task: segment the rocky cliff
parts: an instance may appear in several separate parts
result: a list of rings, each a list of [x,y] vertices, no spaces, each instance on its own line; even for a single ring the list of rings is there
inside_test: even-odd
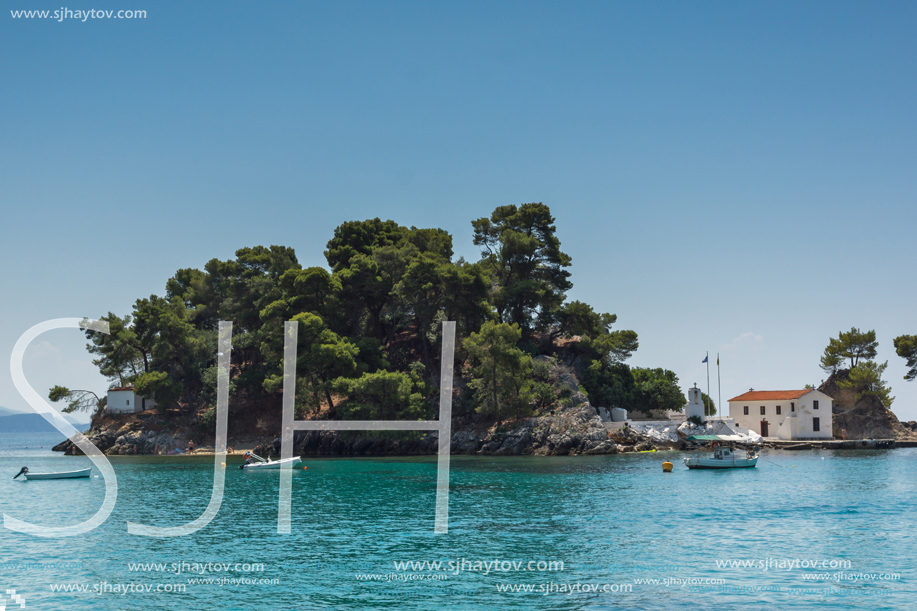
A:
[[[89,430],[85,432],[90,441],[104,453],[110,455],[120,455],[166,453],[177,448],[184,448],[192,437],[192,428],[183,422],[169,423],[162,421],[159,415],[152,410],[138,414],[109,416],[100,420]],[[69,455],[79,455],[83,452],[68,439],[52,449]]]
[[[847,439],[878,439],[917,440],[917,423],[901,423],[892,411],[884,406],[876,396],[867,396],[857,399],[853,390],[842,388],[838,383],[848,378],[849,370],[839,370],[831,375],[826,381],[819,386],[818,390],[833,398],[833,433],[835,438],[840,439],[845,430]]]

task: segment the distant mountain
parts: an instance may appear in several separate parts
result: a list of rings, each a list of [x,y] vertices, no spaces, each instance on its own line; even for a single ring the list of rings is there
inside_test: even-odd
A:
[[[57,430],[40,415],[35,413],[18,413],[8,409],[0,408],[0,433],[30,433],[57,432]],[[80,422],[65,416],[66,419],[78,430],[82,431],[86,430],[89,426],[88,422]]]

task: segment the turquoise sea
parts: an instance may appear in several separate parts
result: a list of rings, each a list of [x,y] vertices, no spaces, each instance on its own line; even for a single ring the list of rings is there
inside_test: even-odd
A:
[[[619,456],[536,458],[452,457],[449,534],[434,535],[435,459],[307,459],[307,469],[294,471],[292,535],[277,535],[278,473],[240,471],[238,457],[229,458],[223,507],[210,525],[191,536],[159,539],[128,535],[126,521],[172,527],[197,519],[211,498],[212,457],[112,457],[118,480],[118,502],[110,518],[94,532],[70,539],[44,539],[0,529],[0,606],[18,610],[6,590],[14,590],[29,610],[152,610],[465,609],[604,610],[739,609],[915,609],[914,539],[917,493],[917,449],[865,451],[769,452],[753,470],[690,472],[680,465],[680,452]],[[31,482],[10,479],[26,464],[33,471],[75,469],[89,460],[52,454],[48,448],[57,439],[0,435],[0,512],[23,520],[52,525],[72,524],[95,514],[105,493],[103,479]],[[667,457],[677,464],[674,473],[663,474],[661,464]]]

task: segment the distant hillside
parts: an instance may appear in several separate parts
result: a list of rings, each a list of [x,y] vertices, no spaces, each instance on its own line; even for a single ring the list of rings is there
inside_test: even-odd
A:
[[[0,417],[8,416],[11,415],[20,414],[23,412],[20,412],[8,409],[9,408],[0,407]]]
[[[57,430],[40,415],[35,413],[29,414],[18,413],[1,408],[0,417],[0,434],[5,433],[32,433],[57,432]],[[86,422],[78,422],[71,419],[67,418],[78,430],[82,431],[86,430],[90,425]]]

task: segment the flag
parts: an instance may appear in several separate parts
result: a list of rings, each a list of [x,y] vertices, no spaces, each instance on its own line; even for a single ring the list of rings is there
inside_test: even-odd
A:
[[[716,363],[719,368],[720,363],[719,359],[719,355],[717,358],[717,362]]]
[[[708,358],[706,355],[702,362],[702,363],[706,363],[708,362]]]

